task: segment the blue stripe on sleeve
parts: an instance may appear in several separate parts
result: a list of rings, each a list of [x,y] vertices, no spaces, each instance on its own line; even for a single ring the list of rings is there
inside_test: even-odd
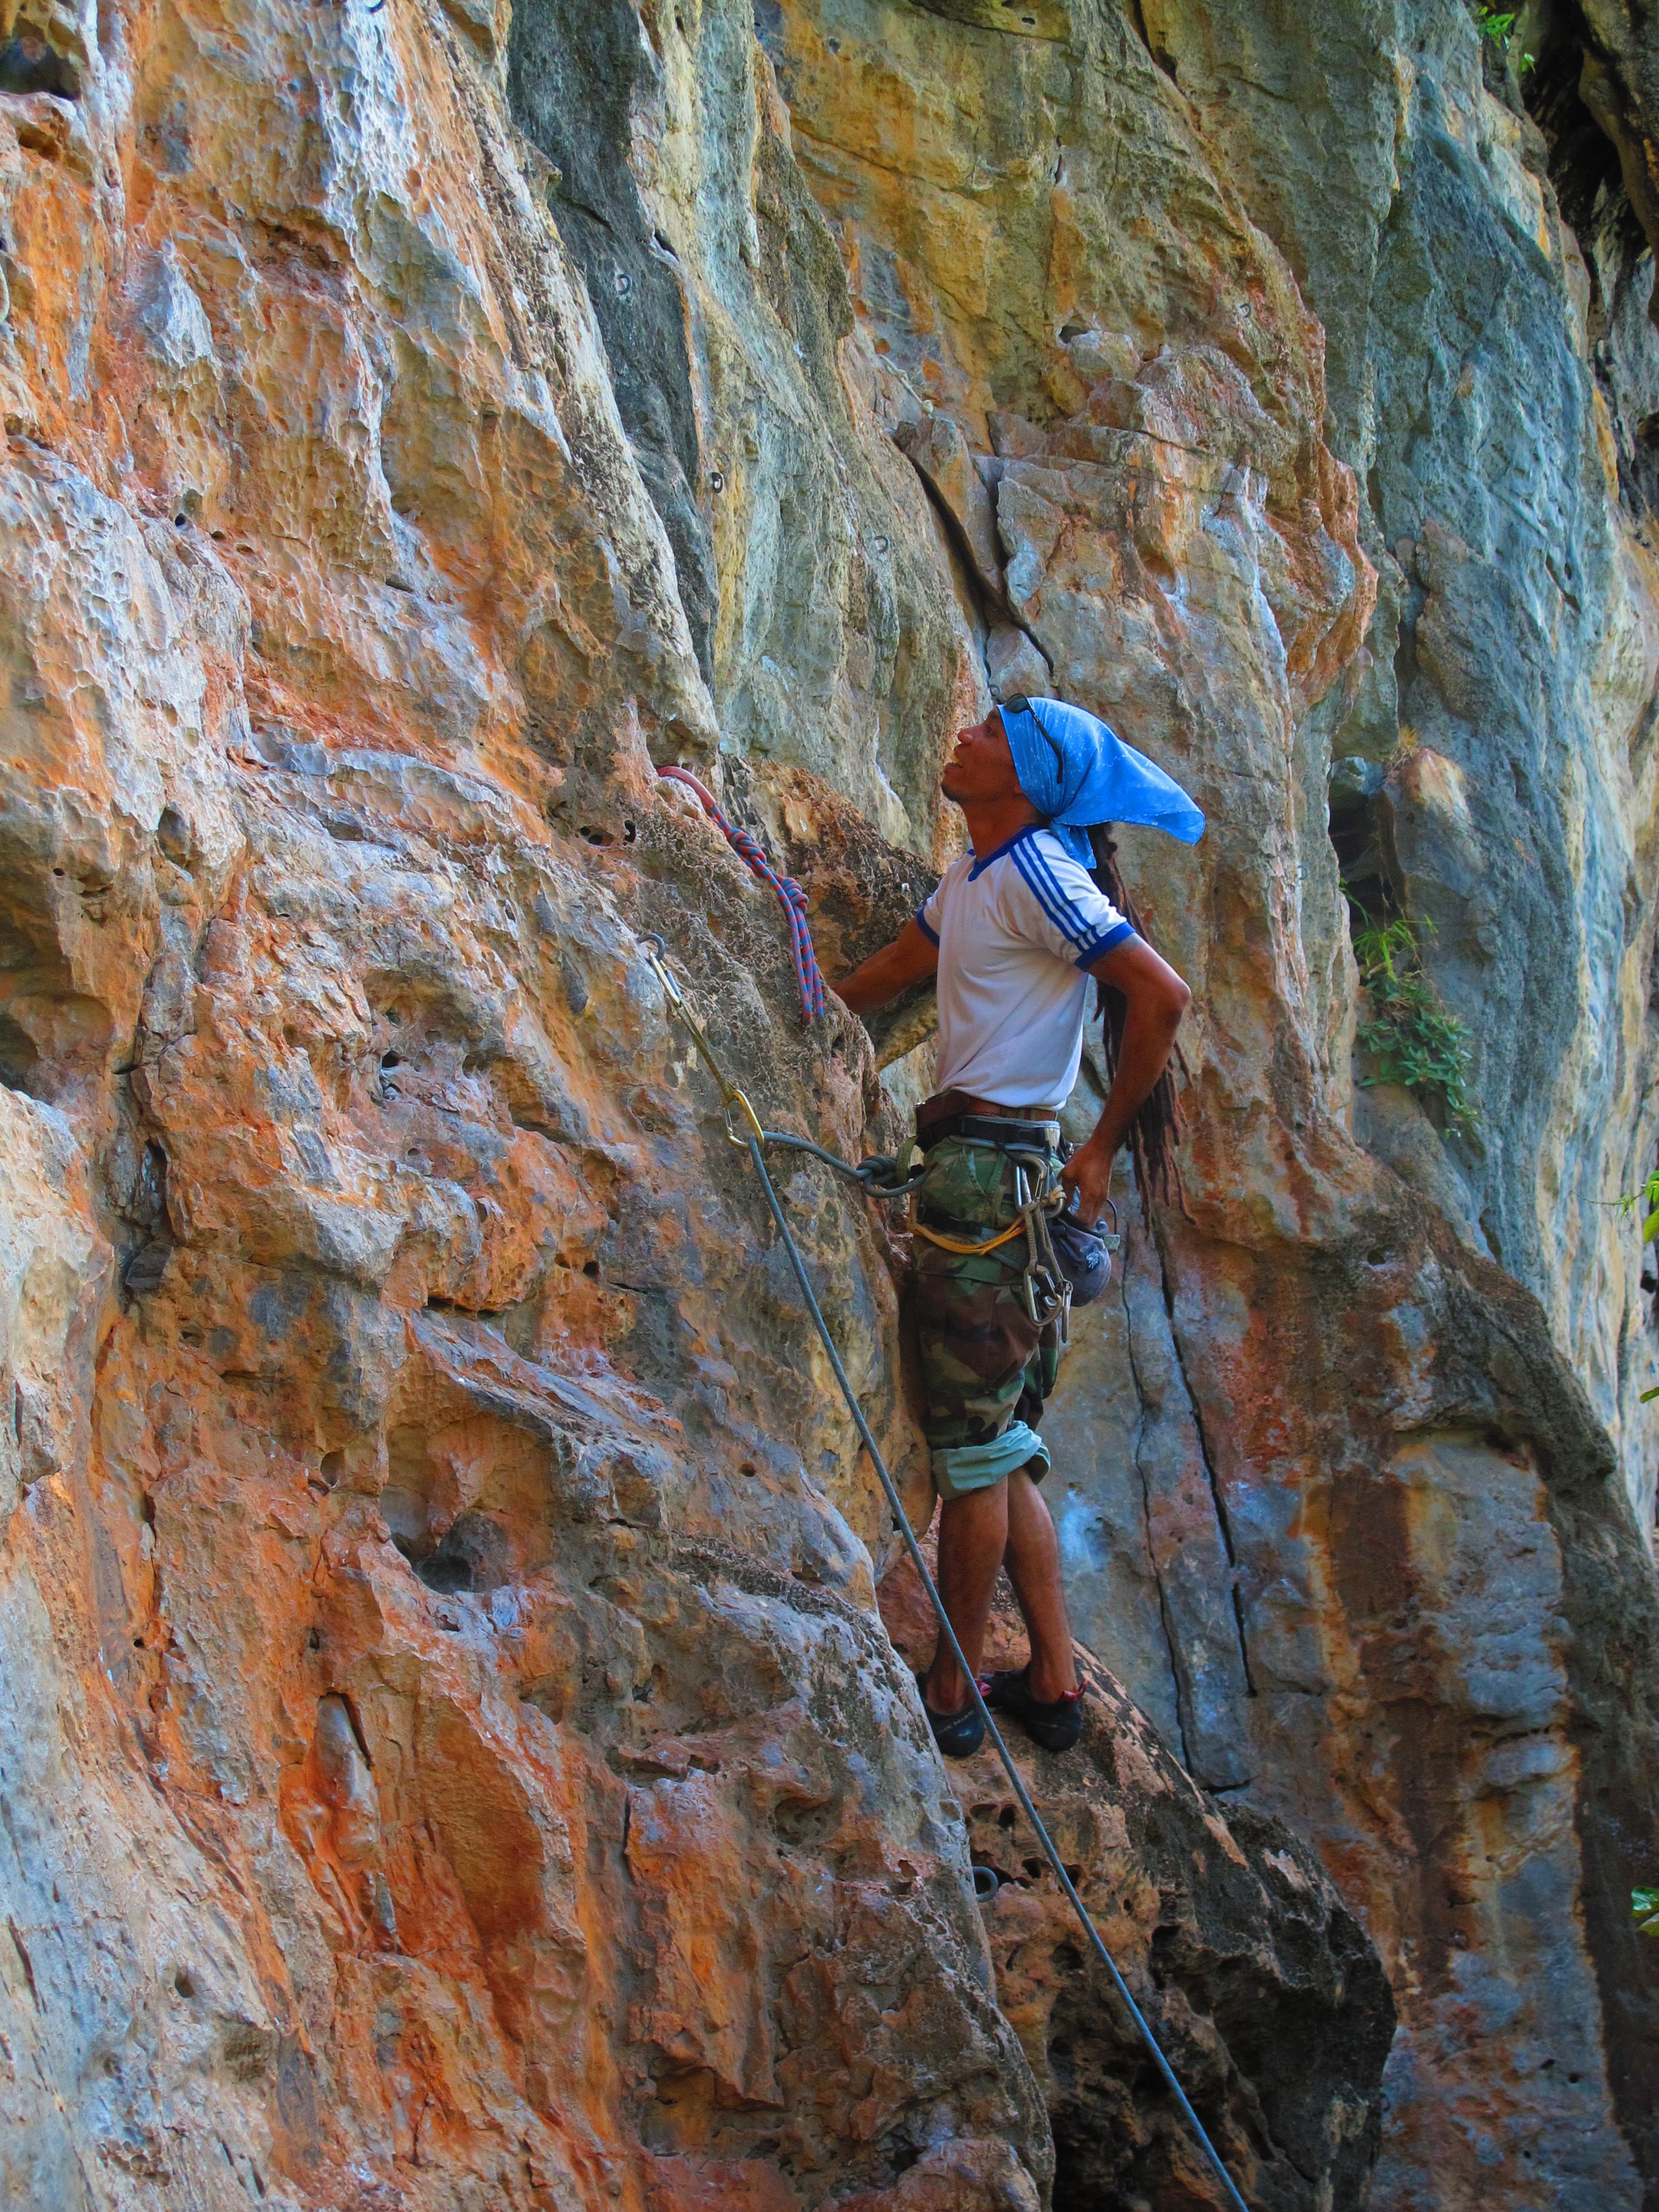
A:
[[[915,919],[922,933],[936,949],[939,946],[940,941],[939,935],[926,920],[925,908],[917,910]]]
[[[1031,846],[1029,842],[1015,847],[1010,855],[1025,883],[1037,900],[1046,915],[1063,937],[1074,945],[1081,944],[1087,933],[1087,926],[1070,908],[1052,878],[1046,879],[1031,860]]]
[[[1127,921],[1120,921],[1086,945],[1074,963],[1079,969],[1086,971],[1097,959],[1136,933]]]
[[[1036,847],[1033,856],[1035,864],[1045,878],[1055,898],[1073,912],[1077,912],[1075,894],[1068,892],[1055,872],[1051,857]],[[1110,903],[1091,878],[1088,887],[1103,905],[1109,907]]]

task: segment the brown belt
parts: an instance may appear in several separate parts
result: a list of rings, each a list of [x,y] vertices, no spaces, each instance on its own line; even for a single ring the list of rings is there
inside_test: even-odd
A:
[[[1039,1105],[1013,1106],[969,1097],[958,1110],[978,1115],[1000,1116],[1035,1121],[1054,1120],[1058,1118],[1062,1109],[1060,1106]]]
[[[963,1115],[1003,1117],[1036,1121],[1057,1120],[1061,1109],[1054,1105],[1014,1106],[983,1099],[954,1087],[927,1099],[916,1109],[915,1120],[919,1134],[936,1122]]]

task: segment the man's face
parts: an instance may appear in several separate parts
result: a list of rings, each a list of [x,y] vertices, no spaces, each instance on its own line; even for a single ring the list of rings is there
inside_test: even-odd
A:
[[[998,711],[994,709],[983,722],[960,731],[954,751],[943,771],[940,787],[945,798],[959,805],[993,803],[1022,795],[1010,745]]]

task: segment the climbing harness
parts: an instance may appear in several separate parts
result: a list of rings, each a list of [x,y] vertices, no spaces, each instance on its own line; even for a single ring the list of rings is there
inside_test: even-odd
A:
[[[961,1136],[956,1140],[968,1147],[1000,1152],[1013,1166],[1016,1217],[1011,1226],[983,1239],[962,1239],[938,1231],[912,1215],[912,1231],[939,1248],[957,1255],[986,1255],[1021,1236],[1025,1239],[1027,1256],[1021,1283],[1023,1301],[1032,1324],[1040,1328],[1055,1321],[1060,1346],[1068,1344],[1072,1286],[1060,1270],[1049,1231],[1050,1218],[1065,1208],[1067,1195],[1053,1178],[1050,1158],[1037,1149]]]
[[[676,765],[657,770],[659,780],[675,781],[693,792],[705,812],[757,878],[769,884],[783,906],[790,928],[792,956],[804,1020],[809,1026],[824,1015],[824,988],[807,922],[807,896],[795,878],[775,872],[763,849],[752,836],[730,822],[708,789],[690,771]]]
[[[648,963],[720,1091],[730,1141],[748,1151],[808,1311],[859,1436],[875,1468],[897,1531],[926,1590],[943,1636],[970,1687],[972,1699],[1000,1760],[1012,1790],[1093,1951],[1105,1967],[1128,2016],[1235,2212],[1250,2212],[1076,1889],[962,1650],[897,1490],[843,1366],[764,1159],[765,1150],[774,1146],[810,1154],[858,1183],[872,1200],[897,1200],[917,1189],[924,1177],[900,1180],[901,1163],[881,1156],[855,1165],[805,1139],[764,1129],[747,1095],[730,1080],[666,963],[666,948],[659,936],[644,937]],[[1046,1192],[1028,1185],[1023,1208],[1034,1222],[1042,1218]],[[985,1251],[991,1244],[950,1244],[945,1249]],[[1026,1226],[1023,1218],[997,1244]]]
[[[910,1226],[915,1235],[954,1255],[985,1255],[1024,1236],[1027,1256],[1021,1285],[1023,1302],[1034,1328],[1056,1323],[1059,1347],[1067,1346],[1073,1304],[1088,1304],[1103,1293],[1110,1273],[1109,1254],[1119,1247],[1115,1206],[1109,1200],[1114,1226],[1110,1233],[1094,1232],[1067,1214],[1068,1197],[1054,1176],[1052,1158],[1044,1149],[1006,1139],[961,1135],[955,1139],[965,1147],[996,1151],[1013,1165],[1016,1217],[1011,1226],[982,1238],[957,1238],[919,1219],[913,1206]]]

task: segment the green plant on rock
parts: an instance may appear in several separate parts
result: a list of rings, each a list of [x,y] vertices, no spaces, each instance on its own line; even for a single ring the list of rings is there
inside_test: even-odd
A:
[[[1640,1932],[1659,1937],[1659,1887],[1637,1887],[1632,1892],[1632,1908]]]
[[[1618,1200],[1603,1202],[1615,1206],[1621,1216],[1628,1216],[1640,1207],[1642,1212],[1641,1237],[1644,1246],[1659,1239],[1659,1167],[1650,1173],[1639,1192],[1621,1195]],[[1659,1386],[1639,1394],[1639,1402],[1644,1404],[1659,1398]],[[1641,1892],[1634,1894],[1652,1894],[1656,1899],[1655,1911],[1659,1912],[1659,1892],[1650,1893]]]
[[[1628,1216],[1639,1206],[1644,1216],[1641,1226],[1642,1242],[1646,1244],[1659,1237],[1659,1168],[1650,1172],[1639,1193],[1621,1195],[1617,1200],[1607,1201],[1617,1208],[1621,1216]]]
[[[1519,11],[1501,11],[1486,4],[1485,0],[1468,0],[1469,11],[1480,33],[1490,40],[1506,55],[1509,52]],[[1517,56],[1517,73],[1524,76],[1534,66],[1536,57],[1529,52]]]
[[[1403,915],[1377,923],[1358,902],[1350,901],[1355,923],[1351,938],[1360,978],[1370,1001],[1370,1018],[1360,1026],[1356,1040],[1358,1049],[1375,1062],[1374,1072],[1361,1079],[1364,1087],[1381,1083],[1400,1083],[1419,1098],[1437,1103],[1451,1129],[1469,1130],[1477,1118],[1468,1091],[1469,1046],[1465,1025],[1445,1011],[1420,963],[1419,939],[1429,925]]]

